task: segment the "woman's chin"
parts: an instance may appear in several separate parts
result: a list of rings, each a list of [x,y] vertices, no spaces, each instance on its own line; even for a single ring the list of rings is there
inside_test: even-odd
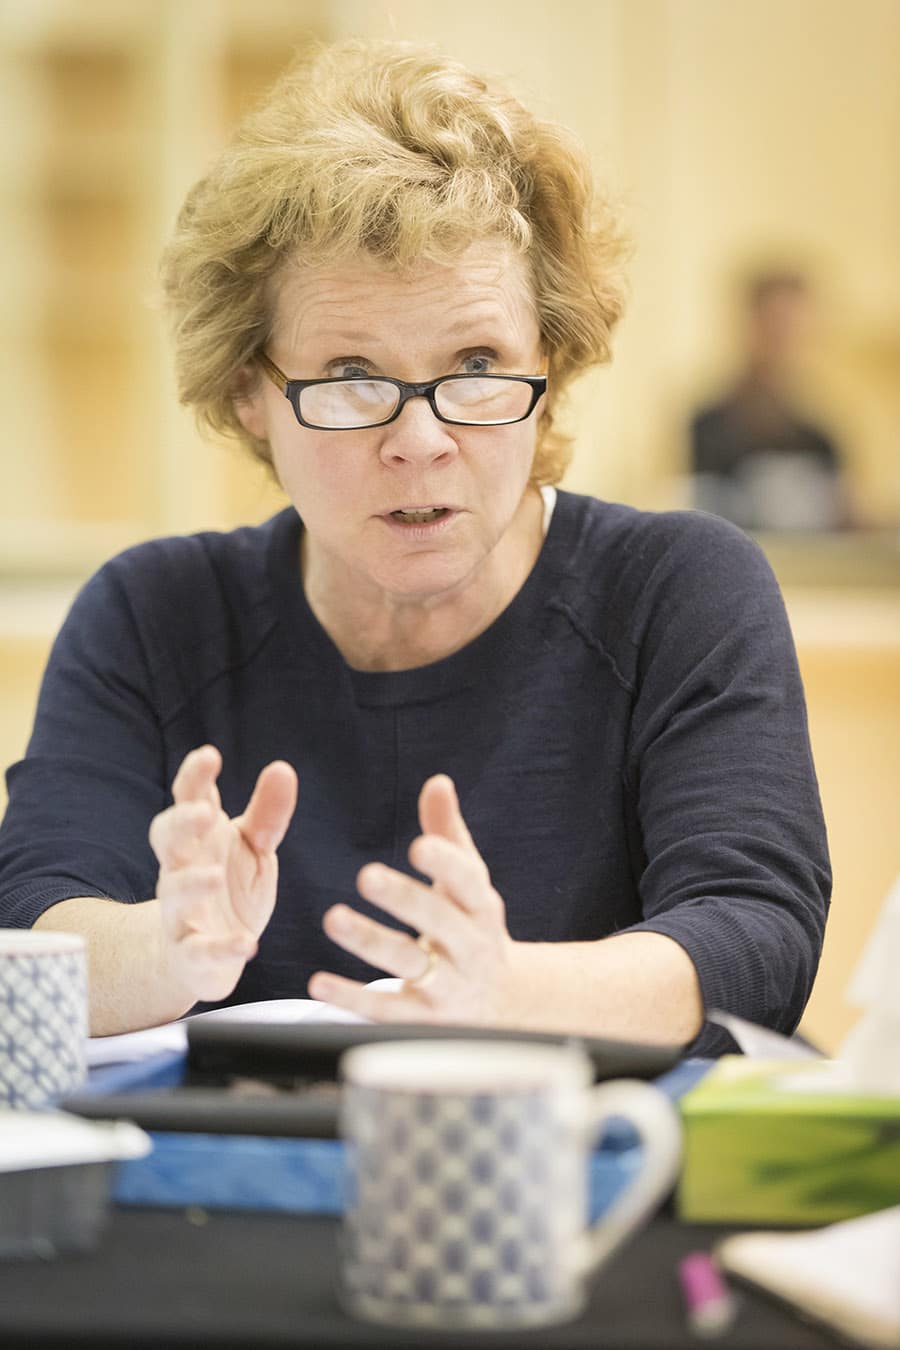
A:
[[[425,554],[397,560],[387,560],[370,571],[370,576],[376,588],[384,594],[400,602],[429,604],[445,596],[449,598],[457,593],[471,577],[476,565],[476,559],[454,554]]]

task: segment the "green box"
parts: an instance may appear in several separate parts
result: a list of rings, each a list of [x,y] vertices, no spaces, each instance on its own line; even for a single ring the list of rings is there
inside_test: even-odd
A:
[[[827,1084],[835,1066],[824,1060],[771,1061],[726,1055],[680,1102],[684,1129],[684,1164],[676,1196],[679,1215],[688,1221],[804,1225],[825,1224],[900,1203],[900,1096],[876,1096],[839,1092]]]

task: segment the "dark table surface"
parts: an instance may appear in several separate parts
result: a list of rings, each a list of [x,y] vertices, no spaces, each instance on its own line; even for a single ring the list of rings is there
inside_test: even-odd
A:
[[[677,1260],[688,1251],[706,1248],[729,1228],[682,1224],[662,1214],[592,1280],[589,1306],[582,1317],[565,1325],[528,1332],[442,1335],[381,1329],[354,1322],[339,1307],[336,1282],[339,1221],[324,1216],[115,1208],[96,1252],[49,1261],[11,1260],[0,1263],[0,1346],[138,1346],[313,1347],[406,1346],[529,1347],[622,1347],[631,1350],[669,1350],[710,1344],[688,1333],[677,1275]],[[838,1342],[752,1289],[740,1289],[738,1315],[732,1328],[714,1343],[726,1350],[831,1350]]]

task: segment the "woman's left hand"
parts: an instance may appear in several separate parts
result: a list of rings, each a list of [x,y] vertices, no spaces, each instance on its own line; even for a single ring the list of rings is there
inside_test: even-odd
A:
[[[309,994],[379,1022],[433,1022],[500,1026],[516,1021],[515,972],[517,945],[507,932],[504,902],[491,883],[489,874],[462,817],[453,782],[444,774],[426,780],[418,802],[422,833],[410,846],[409,858],[416,870],[432,880],[430,885],[379,863],[363,866],[356,881],[360,895],[419,932],[419,939],[377,922],[344,905],[336,905],[325,913],[323,924],[326,934],[345,950],[405,981],[398,991],[373,990],[354,980],[318,971],[309,982]]]

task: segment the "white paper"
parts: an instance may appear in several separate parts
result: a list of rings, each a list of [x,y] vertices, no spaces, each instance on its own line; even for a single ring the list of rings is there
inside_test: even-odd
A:
[[[871,1347],[895,1347],[900,1345],[900,1207],[896,1207],[803,1233],[758,1232],[735,1235],[717,1245],[716,1254],[724,1269],[747,1278]]]
[[[853,1093],[857,1091],[855,1082],[847,1066],[836,1060],[821,1060],[812,1065],[808,1064],[780,1075],[774,1081],[774,1086],[783,1091],[823,1095]]]
[[[87,1044],[87,1063],[89,1068],[113,1064],[135,1062],[166,1051],[185,1052],[187,1047],[187,1035],[184,1021],[124,1034],[90,1038]]]
[[[732,1035],[745,1056],[752,1058],[796,1060],[817,1059],[821,1057],[818,1051],[800,1041],[796,1041],[730,1013],[712,1008],[707,1014],[707,1020],[723,1027]]]
[[[92,1122],[61,1112],[33,1112],[10,1110],[0,1112],[0,1173],[45,1167],[113,1161],[144,1156],[151,1151],[151,1142],[148,1135],[131,1122]]]
[[[309,999],[281,999],[229,1006],[192,1015],[184,1021],[207,1020],[271,1024],[276,1023],[365,1023],[368,1019],[325,1002]]]
[[[175,1022],[134,1032],[88,1039],[87,1062],[89,1067],[135,1062],[163,1052],[187,1052],[187,1024],[197,1018],[237,1022],[269,1023],[366,1024],[370,1020],[326,1002],[309,999],[283,999],[228,1006],[192,1015]],[[367,987],[384,991],[398,990],[403,981],[393,977],[384,977],[371,982]]]

